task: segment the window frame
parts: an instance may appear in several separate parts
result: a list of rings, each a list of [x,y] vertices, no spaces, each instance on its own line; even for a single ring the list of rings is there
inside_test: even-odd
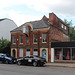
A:
[[[30,55],[31,50],[30,49],[26,49],[26,55],[26,56],[31,56]],[[29,55],[27,53],[28,51],[29,53]]]
[[[19,43],[22,44],[23,44],[23,40],[21,39],[23,39],[23,35],[20,35],[19,38]]]
[[[65,25],[64,29],[66,30],[67,29]]]
[[[47,33],[45,32],[43,33],[42,34],[42,43],[46,43],[47,43]],[[46,34],[46,41],[44,42],[43,41],[43,34]]]
[[[12,43],[15,44],[16,44],[16,35],[13,35],[12,38]],[[14,43],[14,41],[15,41],[15,42]]]
[[[34,49],[33,51],[33,55],[35,55],[34,52],[36,52],[37,52],[37,55],[35,56],[38,56],[38,49]],[[35,51],[35,50],[36,50],[37,51]]]
[[[34,38],[35,40],[34,35],[34,34],[38,35],[36,34],[38,33],[34,33],[33,36],[33,44],[37,44],[38,40],[37,42],[34,42]],[[37,38],[36,38],[37,40],[39,39]]]
[[[68,47],[68,48],[56,48],[54,49],[54,59],[55,61],[75,61],[75,48],[70,48]],[[57,49],[61,49],[62,52],[62,56],[61,57],[63,58],[60,60],[60,59],[56,59],[56,54],[55,54],[55,51],[57,51]],[[68,51],[69,51],[69,58],[67,56],[68,55]],[[66,59],[64,59],[64,57],[66,57]],[[65,51],[66,51],[66,52]],[[64,53],[65,52],[65,53]]]
[[[24,52],[23,48],[19,48],[19,57],[23,57],[23,52]],[[21,49],[23,51],[21,55],[20,56]]]
[[[61,28],[64,28],[64,26],[65,25],[61,24]]]

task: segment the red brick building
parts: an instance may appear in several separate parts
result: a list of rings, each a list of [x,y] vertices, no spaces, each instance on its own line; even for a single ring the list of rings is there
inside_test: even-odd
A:
[[[51,13],[50,12],[49,17],[48,19],[45,15],[41,20],[30,22],[28,22],[15,29],[11,31],[11,56],[18,58],[19,58],[29,55],[36,55],[46,58],[47,61],[51,62],[51,42],[61,42],[68,41],[70,40],[69,33],[69,25],[67,25],[53,13]]]

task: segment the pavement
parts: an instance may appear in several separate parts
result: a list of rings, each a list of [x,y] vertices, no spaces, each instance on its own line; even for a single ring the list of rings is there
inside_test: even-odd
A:
[[[61,67],[64,67],[75,68],[75,63],[48,63],[44,65],[49,66]]]

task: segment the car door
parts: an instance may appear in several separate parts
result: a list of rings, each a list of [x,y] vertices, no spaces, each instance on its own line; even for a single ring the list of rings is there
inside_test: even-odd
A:
[[[24,65],[25,65],[25,58],[22,58],[21,60],[21,64]]]
[[[27,65],[28,63],[28,58],[30,57],[27,56],[25,57],[24,58],[24,64]]]
[[[27,59],[28,66],[29,65],[33,64],[32,63],[32,57],[30,55]]]
[[[28,62],[29,56],[24,57],[25,61],[24,60],[25,65],[28,65]]]
[[[2,60],[1,55],[0,53],[0,62]]]

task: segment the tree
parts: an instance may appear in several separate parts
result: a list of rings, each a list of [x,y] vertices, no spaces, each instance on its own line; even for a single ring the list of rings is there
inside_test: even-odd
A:
[[[11,45],[10,41],[9,41],[6,39],[2,39],[4,38],[0,39],[0,53],[5,53],[10,54],[10,43]]]
[[[74,24],[72,24],[72,20],[70,21],[66,21],[68,20],[64,19],[64,23],[67,24],[71,25],[70,26],[70,41],[75,41],[75,27],[71,26]]]
[[[66,21],[68,20],[64,19],[64,23],[66,24],[70,24],[68,25],[72,26],[72,20],[70,21]]]
[[[70,27],[70,39],[71,41],[75,41],[75,31],[74,27]]]

